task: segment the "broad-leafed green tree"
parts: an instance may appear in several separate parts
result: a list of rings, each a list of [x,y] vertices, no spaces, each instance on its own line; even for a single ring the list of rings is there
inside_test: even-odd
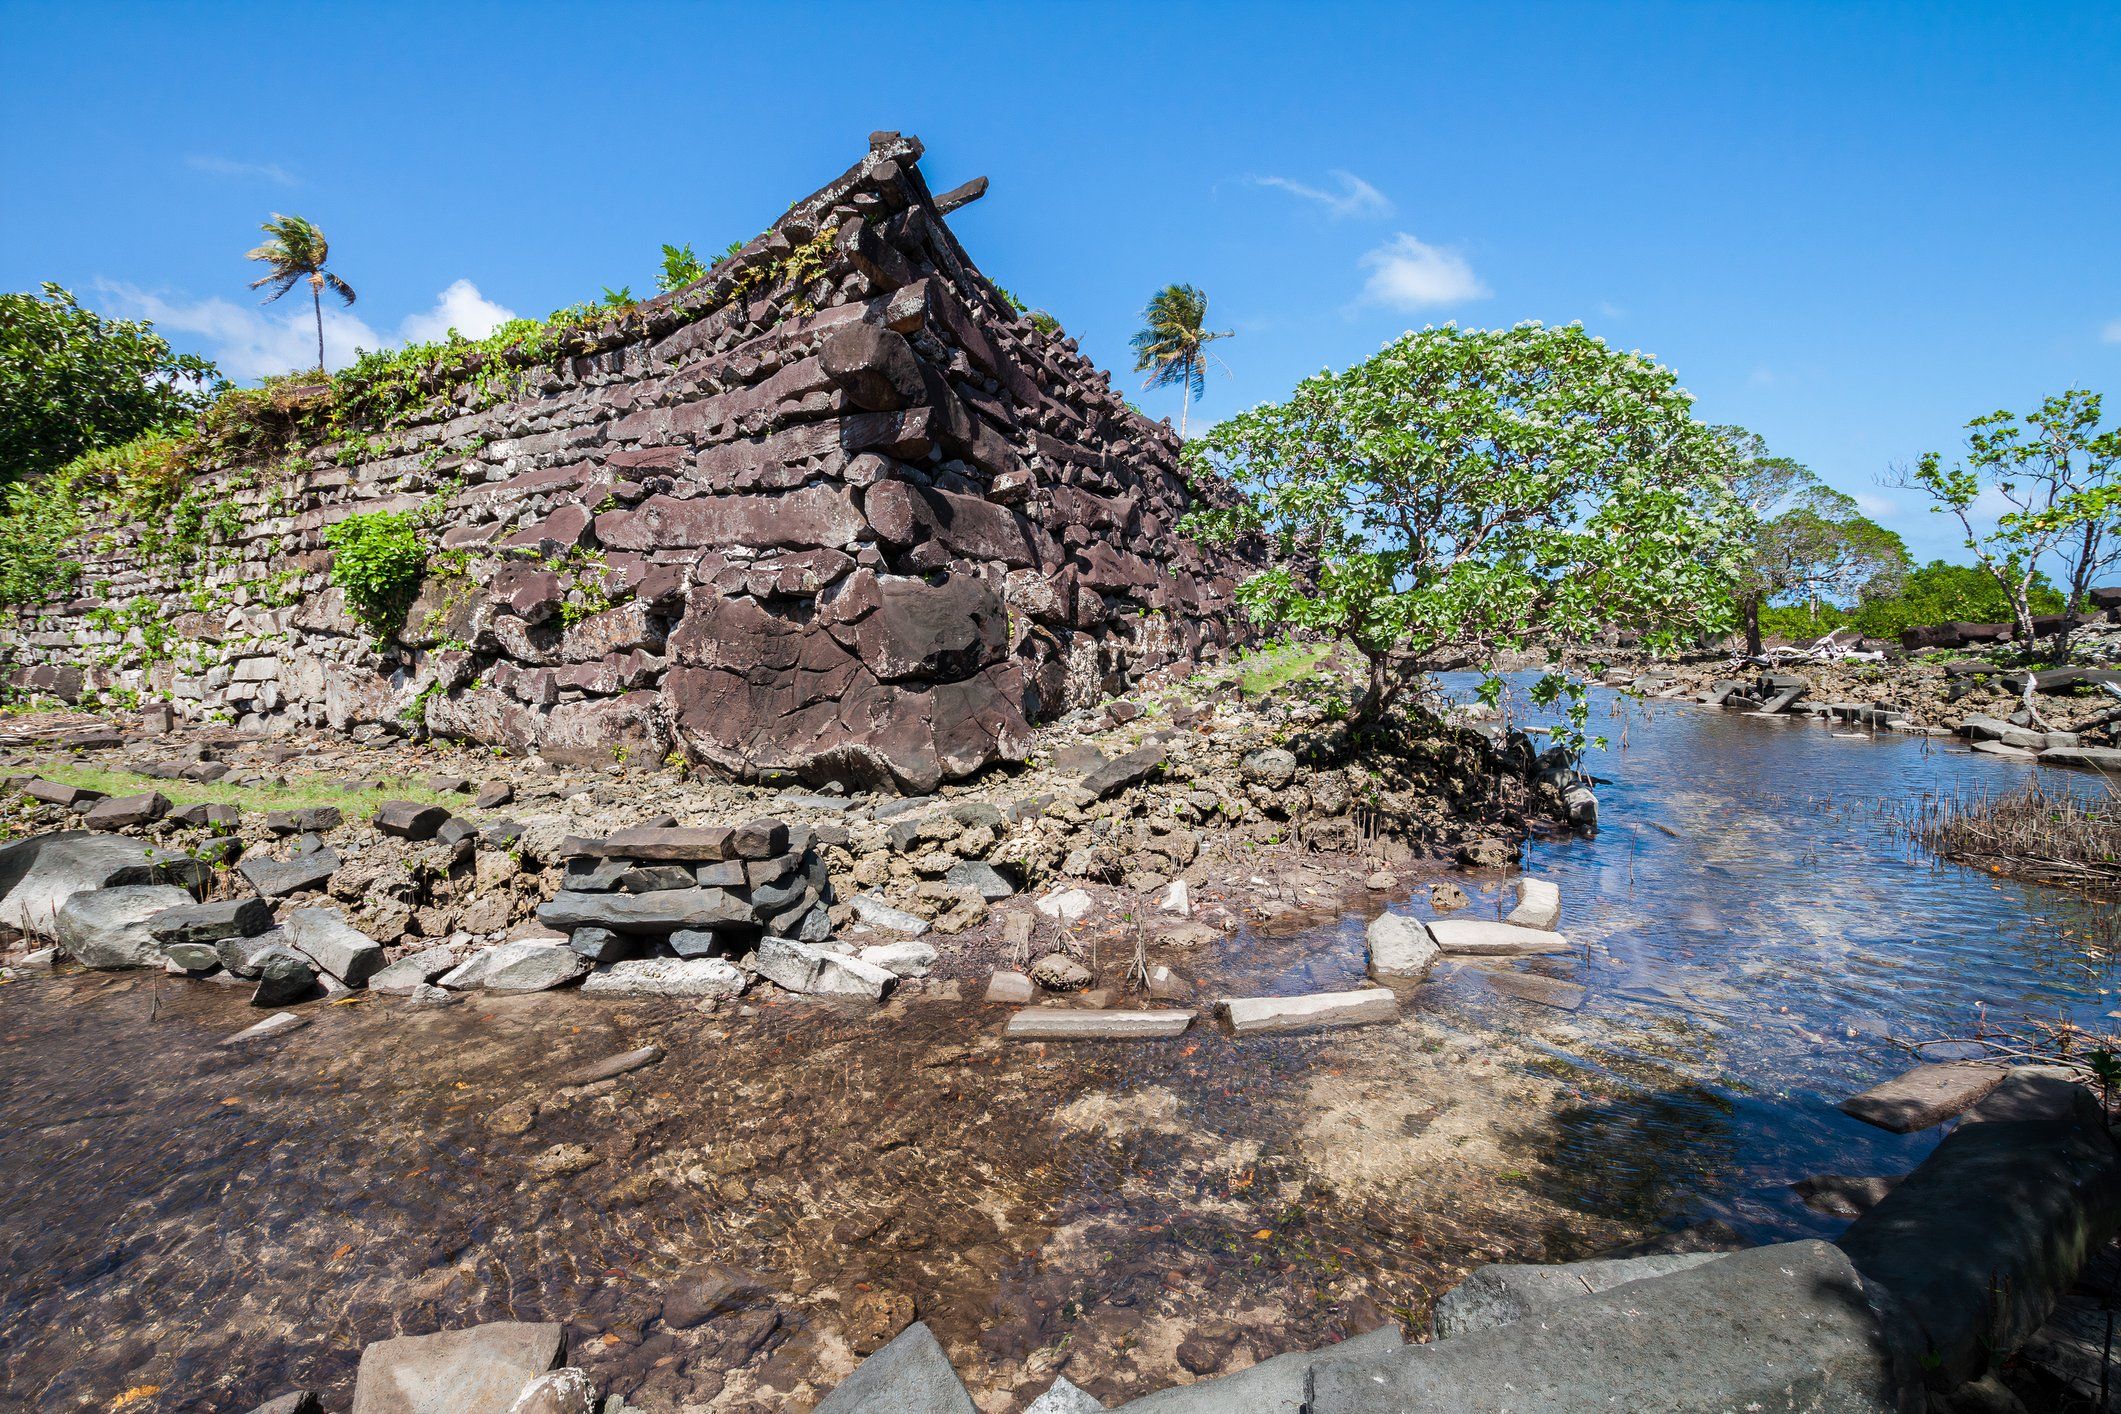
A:
[[[1862,515],[1855,499],[1825,484],[1812,471],[1790,458],[1770,455],[1760,437],[1740,428],[1719,428],[1733,451],[1729,489],[1751,519],[1746,553],[1735,590],[1749,653],[1760,654],[1764,647],[1760,616],[1763,606],[1799,599],[1816,608],[1821,600],[1844,601],[1894,591],[1910,564],[1901,537]]]
[[[1544,704],[1567,698],[1575,723],[1583,722],[1581,685],[1562,668],[1561,649],[1611,625],[1637,628],[1653,648],[1729,627],[1732,588],[1743,558],[1746,515],[1729,491],[1732,452],[1727,440],[1693,418],[1691,400],[1670,372],[1643,355],[1614,351],[1576,326],[1552,328],[1530,323],[1499,332],[1438,328],[1402,336],[1359,365],[1307,378],[1288,399],[1225,420],[1186,450],[1196,470],[1225,476],[1244,495],[1240,505],[1191,515],[1186,528],[1215,540],[1262,533],[1283,559],[1242,584],[1239,597],[1256,619],[1333,634],[1364,655],[1369,681],[1356,710],[1359,725],[1388,710],[1411,682],[1430,669],[1465,665],[1487,671],[1489,691],[1500,690],[1493,666],[1504,650],[1545,650],[1550,667],[1533,696]]]
[[[1206,326],[1207,296],[1198,287],[1172,283],[1156,293],[1143,312],[1143,327],[1130,341],[1137,357],[1135,372],[1148,371],[1144,389],[1175,386],[1182,390],[1180,437],[1185,437],[1189,404],[1204,395],[1206,366],[1213,356],[1206,349],[1210,343],[1232,336],[1234,331],[1207,331]]]
[[[2117,496],[2114,473],[2121,458],[2121,429],[2101,430],[2102,400],[2098,394],[2072,388],[2022,417],[2000,410],[1969,421],[1965,460],[1948,467],[1938,453],[1926,453],[1902,481],[1931,495],[1934,511],[1955,516],[1965,533],[1964,544],[2001,587],[2011,607],[2015,636],[2020,643],[2032,642],[2032,588],[2044,563],[2060,563],[2067,605],[2079,609],[2094,579],[2121,559],[2121,496]],[[1986,533],[1979,527],[1989,519],[1977,503],[1988,493],[2004,508]]]
[[[250,288],[271,287],[264,301],[268,304],[286,294],[296,283],[306,280],[311,290],[316,324],[319,372],[325,369],[324,335],[321,314],[321,295],[328,287],[346,307],[355,303],[356,293],[348,283],[326,268],[330,252],[328,242],[319,228],[305,218],[277,213],[260,227],[269,239],[247,253],[246,258],[267,263],[270,272],[251,283]]]

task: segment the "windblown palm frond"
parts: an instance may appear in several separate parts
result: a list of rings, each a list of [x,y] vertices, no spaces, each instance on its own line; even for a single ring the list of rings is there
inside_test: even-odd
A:
[[[356,301],[356,292],[345,280],[325,268],[330,252],[328,240],[315,224],[299,216],[276,213],[261,228],[268,239],[245,254],[247,259],[267,263],[268,272],[249,284],[251,289],[270,287],[264,302],[272,303],[305,279],[310,284],[317,326],[319,371],[325,366],[321,295],[327,287],[348,307]]]
[[[1181,428],[1182,436],[1190,403],[1204,396],[1206,365],[1213,356],[1207,352],[1207,344],[1231,336],[1233,331],[1206,331],[1207,295],[1197,287],[1174,283],[1157,292],[1143,312],[1143,328],[1129,341],[1137,356],[1135,371],[1147,371],[1144,389],[1175,386],[1182,391]]]

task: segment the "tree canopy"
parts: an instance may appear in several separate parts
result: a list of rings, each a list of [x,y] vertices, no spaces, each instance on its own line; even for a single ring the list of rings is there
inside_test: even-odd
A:
[[[0,483],[44,476],[87,451],[122,444],[143,433],[188,422],[224,384],[215,365],[200,356],[175,353],[149,322],[108,319],[80,306],[72,293],[48,282],[39,293],[0,293]]]
[[[1926,453],[1902,480],[1932,496],[1935,511],[1955,516],[1964,531],[1966,546],[2004,592],[2019,641],[2031,641],[2032,585],[2043,561],[2052,559],[2063,567],[2062,588],[2069,608],[2079,607],[2094,578],[2121,560],[2121,538],[2116,535],[2121,499],[2113,482],[2121,458],[2121,429],[2100,430],[2103,402],[2100,395],[2076,388],[2046,399],[2022,418],[2003,409],[1969,421],[1965,460],[1947,467],[1939,453]],[[1980,500],[1990,494],[2008,508],[1995,516],[1993,529],[1983,533]]]
[[[270,287],[264,301],[269,303],[286,294],[297,282],[308,281],[312,295],[318,345],[318,372],[325,371],[324,333],[321,317],[321,294],[328,287],[346,307],[355,303],[357,296],[351,285],[327,268],[330,254],[329,243],[317,225],[300,216],[276,213],[261,228],[268,239],[247,253],[246,258],[267,264],[269,273],[251,282],[251,288]]]
[[[1353,645],[1370,665],[1361,716],[1380,714],[1420,671],[1459,664],[1490,670],[1499,651],[1546,646],[1552,666],[1535,695],[1548,702],[1578,690],[1558,665],[1558,646],[1614,624],[1638,629],[1654,647],[1725,627],[1743,546],[1744,511],[1730,492],[1731,444],[1692,416],[1692,401],[1670,372],[1642,354],[1613,351],[1581,329],[1528,324],[1501,331],[1431,329],[1397,338],[1364,363],[1304,380],[1289,399],[1230,418],[1186,449],[1196,468],[1222,475],[1244,494],[1239,505],[1192,515],[1187,527],[1212,539],[1264,534],[1283,559],[1242,584],[1239,597],[1257,619],[1333,634]]]
[[[1205,326],[1207,295],[1197,287],[1174,283],[1157,292],[1143,312],[1143,327],[1130,340],[1138,358],[1134,370],[1149,372],[1143,388],[1178,386],[1182,395],[1180,433],[1185,434],[1187,408],[1204,394],[1206,365],[1212,355],[1207,352],[1208,344],[1232,336],[1232,331],[1208,331]]]

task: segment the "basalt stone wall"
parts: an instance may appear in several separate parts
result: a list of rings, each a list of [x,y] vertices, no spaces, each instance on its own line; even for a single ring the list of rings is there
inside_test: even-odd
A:
[[[1149,671],[1218,654],[1241,623],[1231,598],[1252,551],[1214,552],[1175,534],[1179,516],[1223,488],[1188,484],[1169,428],[1132,412],[1068,338],[1035,329],[974,269],[943,219],[968,189],[934,198],[921,178],[917,140],[878,133],[866,158],[701,281],[583,334],[582,352],[496,378],[437,384],[433,408],[414,420],[321,449],[200,472],[213,499],[239,511],[244,528],[205,570],[157,568],[132,527],[105,528],[72,601],[21,617],[8,639],[15,685],[67,697],[99,689],[168,697],[186,717],[224,716],[252,729],[426,730],[573,761],[683,754],[736,775],[923,789],[1023,753],[1029,723],[1123,688]],[[430,572],[393,643],[379,645],[351,618],[331,576],[325,527],[353,513],[419,509],[433,542]]]

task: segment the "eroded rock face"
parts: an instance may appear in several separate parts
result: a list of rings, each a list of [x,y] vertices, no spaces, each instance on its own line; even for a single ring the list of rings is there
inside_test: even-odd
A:
[[[297,579],[268,600],[252,591],[209,615],[179,613],[186,588],[131,553],[124,533],[87,568],[127,595],[168,601],[176,629],[198,620],[197,651],[89,669],[87,605],[40,605],[41,630],[13,656],[12,675],[64,695],[149,672],[187,718],[227,713],[245,727],[422,728],[576,765],[683,757],[735,775],[922,792],[1028,750],[1029,724],[1128,686],[1149,671],[1218,654],[1236,628],[1231,596],[1255,549],[1215,553],[1174,534],[1181,515],[1229,492],[1183,478],[1171,429],[1134,414],[1071,341],[1022,319],[968,261],[918,169],[919,142],[883,133],[860,164],[804,201],[710,278],[584,333],[577,357],[526,370],[522,396],[469,414],[441,388],[432,407],[369,443],[368,460],[344,466],[318,452],[295,470],[202,469],[201,488],[245,514],[228,589],[292,568]],[[389,651],[377,654],[331,584],[323,529],[348,512],[405,510],[444,497],[434,567]]]

